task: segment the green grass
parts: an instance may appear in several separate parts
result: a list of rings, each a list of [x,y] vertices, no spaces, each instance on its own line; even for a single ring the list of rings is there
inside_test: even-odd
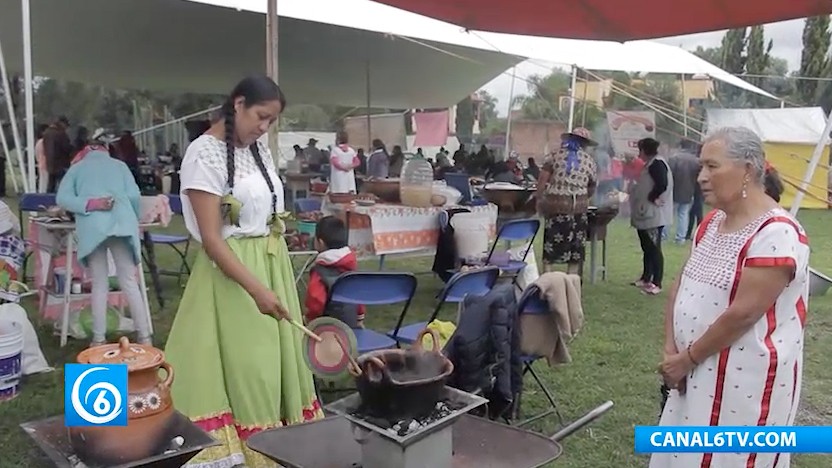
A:
[[[662,333],[662,306],[666,296],[646,297],[627,284],[640,273],[640,252],[635,234],[624,221],[615,221],[611,226],[608,243],[609,268],[608,281],[584,285],[583,294],[586,325],[570,346],[573,363],[552,369],[539,361],[537,369],[557,396],[564,419],[571,421],[608,399],[616,403],[613,409],[589,427],[569,437],[564,443],[565,454],[554,466],[566,468],[644,467],[648,457],[634,455],[632,426],[656,424],[659,407],[659,379],[655,371],[661,355]],[[27,304],[47,359],[56,372],[26,378],[20,397],[0,405],[0,467],[29,467],[48,466],[39,450],[18,427],[20,423],[60,414],[63,410],[63,364],[71,361],[86,344],[73,341],[62,350],[49,325],[39,322],[32,304]],[[813,425],[832,424],[832,375],[824,371],[824,357],[832,353],[832,299],[832,294],[810,300],[802,406],[799,423]],[[810,235],[813,266],[821,270],[832,271],[832,212],[804,211],[799,217]],[[166,304],[162,310],[151,293],[157,344],[162,346],[177,308],[181,290],[172,278],[163,278]],[[426,318],[433,306],[432,300],[441,283],[431,276],[419,275],[419,295],[414,301],[411,319]],[[666,283],[671,284],[689,247],[667,245],[665,249],[666,263]],[[428,271],[432,262],[428,257],[387,261],[386,270]],[[368,313],[368,326],[379,329],[390,329],[396,317],[396,311],[372,308]],[[523,402],[527,412],[543,408],[545,399],[528,377]],[[829,467],[829,457],[810,455],[797,456],[793,465],[798,468]],[[176,257],[160,247],[156,253],[162,267],[176,267]],[[556,420],[550,417],[532,427],[548,435],[556,431]],[[447,307],[442,318],[449,321],[453,316],[453,307]],[[364,262],[363,268],[375,269],[377,262]],[[183,228],[179,222],[169,230],[182,232]]]

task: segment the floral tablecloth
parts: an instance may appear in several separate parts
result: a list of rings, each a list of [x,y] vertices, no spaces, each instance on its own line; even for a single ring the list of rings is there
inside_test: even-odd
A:
[[[327,204],[321,208],[327,214],[335,215],[349,223],[349,243],[359,257],[366,257],[422,251],[435,251],[439,233],[439,213],[451,207],[437,207],[421,208],[387,204],[378,204],[368,207],[349,204]],[[493,204],[480,206],[466,207],[474,213],[486,213],[492,221],[492,238],[496,230],[498,207]]]

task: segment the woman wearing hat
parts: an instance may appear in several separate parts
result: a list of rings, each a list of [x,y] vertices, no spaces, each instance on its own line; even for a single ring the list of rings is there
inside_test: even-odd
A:
[[[141,272],[138,268],[140,257],[139,223],[140,209],[140,191],[131,172],[125,163],[112,157],[104,141],[104,131],[99,129],[94,132],[93,139],[77,153],[59,186],[56,201],[58,205],[75,215],[78,244],[77,253],[79,261],[90,270],[92,279],[91,302],[93,325],[91,346],[105,344],[106,317],[109,289],[108,251],[112,258],[121,290],[125,294],[131,315],[136,326],[138,343],[151,344],[151,329],[144,298],[140,290],[138,276]]]
[[[569,273],[579,274],[585,253],[584,243],[587,235],[588,225],[587,211],[597,183],[597,168],[595,160],[585,149],[591,146],[597,146],[587,129],[580,127],[562,135],[562,144],[559,150],[545,159],[538,179],[536,199],[538,212],[544,219],[544,233],[543,262],[546,270],[550,272],[552,264],[567,264]]]

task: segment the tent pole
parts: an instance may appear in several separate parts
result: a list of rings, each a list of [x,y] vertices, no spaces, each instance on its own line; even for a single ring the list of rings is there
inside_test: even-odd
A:
[[[514,95],[514,90],[516,74],[516,65],[512,70],[512,76],[508,106],[507,125],[505,141],[505,147],[504,151],[503,160],[508,160],[509,153],[510,149],[510,142],[512,119],[512,111]]]
[[[11,171],[11,177],[15,193],[20,193],[19,188],[17,182],[17,178],[14,172],[14,165],[10,163],[11,159],[11,155],[4,132],[0,126],[0,146],[2,146],[4,156],[6,161],[9,162]],[[19,150],[16,154],[20,155]],[[21,164],[21,169],[23,167]]]
[[[370,61],[369,58],[366,62],[366,77],[365,81],[366,87],[366,107],[367,139],[367,148],[372,152],[372,143],[371,120],[370,110],[371,108],[371,78]],[[405,140],[405,147],[406,145],[406,138]]]
[[[567,133],[573,130],[574,119],[575,101],[576,86],[577,76],[577,66],[573,64],[572,68],[572,72],[570,92],[570,100],[569,109],[568,124]]]
[[[685,74],[682,72],[681,77],[682,104],[683,116],[684,135],[686,139],[688,136],[688,102],[686,90],[686,85]]]
[[[189,114],[185,116],[181,117],[145,128],[135,130],[133,133],[134,137],[161,128],[177,123],[183,122],[195,117],[218,110],[222,106],[215,106],[210,108],[200,111]]]
[[[26,164],[24,164],[22,147],[20,138],[19,129],[17,123],[16,115],[14,111],[12,94],[10,87],[10,83],[6,67],[5,60],[2,48],[2,44],[0,44],[0,78],[3,82],[3,91],[5,98],[6,106],[10,123],[14,145],[18,158],[21,174],[23,177],[23,186],[24,192],[28,192],[29,185],[27,184]],[[6,159],[10,162],[10,157]]]
[[[266,59],[267,69],[267,74],[275,83],[279,83],[278,20],[278,0],[267,0],[268,4],[266,21],[267,31],[267,43],[266,47],[267,55]],[[279,116],[274,125],[272,125],[268,134],[269,147],[275,163],[276,169],[280,168],[280,161],[282,157],[279,146],[279,125],[280,119]]]
[[[21,0],[22,7],[23,39],[24,77],[26,129],[26,141],[28,169],[28,187],[35,187],[35,159],[34,148],[35,144],[34,125],[33,94],[32,46],[31,33],[31,15],[30,0]],[[22,150],[18,148],[19,153]]]
[[[829,143],[829,136],[832,131],[832,111],[827,118],[825,127],[819,140],[814,149],[813,154],[805,173],[800,188],[795,195],[790,212],[795,217],[798,212],[806,191],[823,154],[823,150]]]

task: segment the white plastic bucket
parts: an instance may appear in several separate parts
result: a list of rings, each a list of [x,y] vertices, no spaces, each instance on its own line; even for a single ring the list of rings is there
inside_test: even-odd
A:
[[[484,260],[488,253],[489,242],[490,220],[487,214],[477,213],[458,213],[451,218],[450,223],[454,229],[454,235],[458,258],[464,261],[480,261]]]
[[[0,322],[0,402],[9,400],[15,397],[19,393],[19,389],[22,372],[22,354],[24,346],[23,341],[23,327],[20,323],[7,321],[5,322]]]

